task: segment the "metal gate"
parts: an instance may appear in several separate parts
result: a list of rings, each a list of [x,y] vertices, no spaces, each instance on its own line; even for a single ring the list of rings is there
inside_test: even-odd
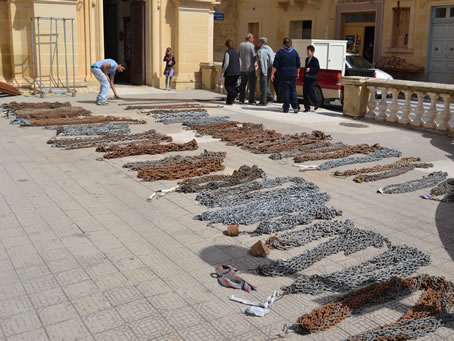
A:
[[[429,81],[441,83],[454,83],[454,7],[438,7],[432,9],[432,25],[430,37],[430,52],[429,56],[430,60],[429,73]]]

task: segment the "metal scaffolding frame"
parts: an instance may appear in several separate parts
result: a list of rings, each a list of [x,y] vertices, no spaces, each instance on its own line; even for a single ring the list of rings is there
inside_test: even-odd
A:
[[[39,94],[42,99],[46,93],[70,93],[73,97],[76,95],[75,82],[75,58],[74,25],[74,18],[42,17],[32,17],[32,50],[33,84],[34,95]],[[42,74],[42,69],[41,46],[48,43],[41,43],[40,21],[49,21],[49,77],[49,86],[45,87]],[[63,35],[66,82],[64,83],[60,78],[58,46],[59,40],[58,23],[62,21],[63,29]],[[70,22],[71,28],[72,62],[73,77],[72,82],[72,88],[70,88],[70,82],[68,72],[67,23]],[[53,75],[54,61],[56,65],[56,79]],[[53,40],[53,31],[55,23],[55,43]],[[53,48],[55,45],[55,59],[53,56]],[[37,53],[35,50],[37,44]],[[36,33],[35,30],[35,23],[36,25]],[[39,75],[39,80],[36,79]]]

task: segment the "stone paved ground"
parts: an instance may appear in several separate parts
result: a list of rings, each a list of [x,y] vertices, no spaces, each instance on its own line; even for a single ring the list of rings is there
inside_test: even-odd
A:
[[[294,323],[299,315],[331,300],[331,295],[286,295],[274,305],[270,314],[260,319],[239,314],[241,305],[227,300],[230,294],[253,300],[263,300],[275,289],[293,282],[293,278],[262,278],[250,270],[265,260],[249,256],[248,249],[259,237],[242,236],[232,239],[223,234],[224,226],[207,227],[206,223],[193,220],[193,216],[205,210],[196,204],[193,194],[172,194],[151,203],[145,200],[154,190],[171,187],[175,182],[142,183],[135,178],[135,173],[121,168],[127,159],[95,161],[100,155],[92,150],[63,151],[51,148],[46,142],[55,132],[39,128],[20,128],[11,126],[2,118],[0,128],[0,339],[16,340],[265,340],[279,332],[284,323]],[[395,195],[376,195],[377,187],[419,177],[433,170],[416,170],[400,177],[367,184],[355,184],[351,180],[333,178],[328,171],[299,173],[289,160],[272,161],[265,155],[255,155],[210,138],[198,138],[200,150],[183,154],[197,154],[205,148],[214,151],[227,151],[226,173],[244,164],[257,164],[270,176],[302,176],[331,194],[330,204],[344,211],[343,219],[352,219],[358,226],[379,232],[394,242],[417,247],[432,256],[432,264],[419,272],[454,279],[454,205],[418,199],[423,192]],[[285,133],[306,132],[319,129],[346,143],[377,143],[401,150],[405,156],[419,156],[425,161],[433,162],[436,170],[445,170],[454,178],[454,146],[451,138],[369,123],[365,128],[347,127],[344,123],[358,123],[327,110],[297,115],[280,113],[278,105],[262,108],[236,106],[209,110],[212,115],[228,115],[233,119],[263,123],[266,127]],[[323,333],[306,336],[291,335],[286,339],[317,340],[338,340],[398,319],[417,299],[417,294],[400,301],[370,310],[349,319]],[[210,274],[218,263],[237,265],[245,279],[258,286],[258,291],[251,294],[222,288]],[[126,99],[155,98],[215,99],[218,95],[205,91],[166,92],[144,88],[118,88]],[[308,269],[307,274],[332,272],[365,260],[382,251],[369,249],[350,256],[333,255]],[[69,100],[95,112],[141,117],[133,112],[124,112],[119,100],[106,107],[95,107],[92,93],[70,98],[52,95],[45,100]],[[195,135],[178,125],[163,126],[146,117],[148,125],[133,126],[134,131],[154,128],[173,137],[176,142],[186,142]],[[454,325],[450,324],[423,339],[425,340],[454,340]],[[302,252],[300,248],[288,252],[272,251],[271,259],[287,258]],[[163,156],[140,156],[127,158],[131,160],[159,159]],[[41,101],[35,98],[24,97],[13,100]],[[255,226],[246,226],[243,230],[252,231]],[[12,98],[1,98],[0,102],[9,102]]]

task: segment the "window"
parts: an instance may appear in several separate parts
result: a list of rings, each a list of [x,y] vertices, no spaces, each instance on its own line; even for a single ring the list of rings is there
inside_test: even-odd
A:
[[[373,66],[371,63],[361,56],[355,55],[350,55],[346,57],[347,61],[351,66],[352,68],[369,69],[373,68]]]
[[[410,8],[402,8],[393,8],[394,22],[393,28],[392,47],[397,48],[407,48],[409,40]]]
[[[445,18],[447,13],[447,8],[436,8],[435,11],[435,18]]]
[[[450,17],[454,17],[454,7],[451,7],[450,10]]]
[[[290,21],[290,25],[289,34],[290,39],[311,39],[312,37],[312,21],[310,20],[305,20],[303,21]]]

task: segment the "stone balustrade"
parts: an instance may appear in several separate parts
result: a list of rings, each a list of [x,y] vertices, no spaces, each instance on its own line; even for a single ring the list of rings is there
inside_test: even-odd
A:
[[[374,78],[356,77],[344,77],[342,81],[344,86],[344,114],[350,116],[363,117],[377,121],[385,121],[407,126],[420,127],[447,133],[454,133],[454,112],[454,85],[400,80],[382,80]]]
[[[209,90],[215,90],[216,92],[223,93],[224,91],[224,82],[219,79],[222,69],[222,63],[216,62],[211,63],[200,63],[201,72],[202,76],[202,88]]]

